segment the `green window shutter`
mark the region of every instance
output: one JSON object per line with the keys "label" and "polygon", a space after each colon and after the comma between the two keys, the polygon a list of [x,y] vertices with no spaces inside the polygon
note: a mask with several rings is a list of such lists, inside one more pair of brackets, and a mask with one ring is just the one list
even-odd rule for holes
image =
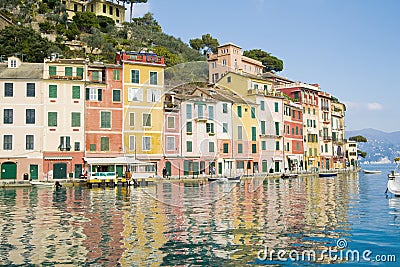
{"label": "green window shutter", "polygon": [[256,111],[255,107],[251,107],[251,118],[256,118]]}
{"label": "green window shutter", "polygon": [[276,141],[276,150],[280,150],[280,145],[279,141]]}
{"label": "green window shutter", "polygon": [[75,99],[80,99],[80,86],[72,86],[72,98]]}
{"label": "green window shutter", "polygon": [[229,144],[228,143],[224,143],[223,146],[223,153],[228,153],[229,151]]}
{"label": "green window shutter", "polygon": [[187,148],[187,152],[192,152],[192,141],[187,141],[186,144]]}
{"label": "green window shutter", "polygon": [[48,126],[57,126],[57,112],[48,112]]}
{"label": "green window shutter", "polygon": [[92,71],[92,81],[99,81],[99,72],[97,71]]}
{"label": "green window shutter", "polygon": [[296,126],[296,135],[298,135],[298,126]]}
{"label": "green window shutter", "polygon": [[275,102],[274,104],[275,108],[275,112],[278,112],[279,110],[279,106],[278,102]]}
{"label": "green window shutter", "polygon": [[57,85],[49,85],[49,98],[57,98]]}
{"label": "green window shutter", "polygon": [[266,133],[266,122],[265,121],[261,121],[261,134],[265,135]]}
{"label": "green window shutter", "polygon": [[81,113],[79,112],[72,112],[71,115],[71,127],[80,127],[81,125],[81,115],[80,117]]}
{"label": "green window shutter", "polygon": [[53,66],[49,66],[49,74],[50,76],[54,76],[57,75],[57,67]]}
{"label": "green window shutter", "polygon": [[90,88],[86,88],[86,90],[84,91],[86,91],[85,95],[85,99],[88,100],[90,99]]}
{"label": "green window shutter", "polygon": [[256,144],[252,144],[252,151],[253,155],[255,153],[257,153],[257,145]]}
{"label": "green window shutter", "polygon": [[101,137],[101,151],[109,151],[109,137]]}
{"label": "green window shutter", "polygon": [[65,67],[65,76],[72,77],[72,67]]}
{"label": "green window shutter", "polygon": [[242,117],[242,108],[243,107],[239,106],[237,108],[237,113],[238,117]]}
{"label": "green window shutter", "polygon": [[96,144],[90,144],[90,151],[96,151]]}
{"label": "green window shutter", "polygon": [[243,153],[243,144],[238,144],[238,153]]}
{"label": "green window shutter", "polygon": [[157,85],[158,83],[158,73],[156,72],[150,72],[150,84],[153,85]]}
{"label": "green window shutter", "polygon": [[101,128],[111,128],[111,112],[101,112]]}
{"label": "green window shutter", "polygon": [[120,80],[120,70],[113,70],[113,80],[118,81]]}
{"label": "green window shutter", "polygon": [[262,150],[266,150],[266,141],[262,141],[261,145],[262,147],[261,148]]}
{"label": "green window shutter", "polygon": [[83,68],[78,67],[76,70],[76,76],[80,77],[82,80],[83,76]]}
{"label": "green window shutter", "polygon": [[113,90],[113,101],[116,102],[120,102],[121,100],[121,95],[120,97],[121,91],[119,90]]}
{"label": "green window shutter", "polygon": [[98,101],[102,101],[102,89],[98,89]]}
{"label": "green window shutter", "polygon": [[276,135],[279,136],[280,135],[279,130],[279,122],[275,122],[275,127]]}
{"label": "green window shutter", "polygon": [[252,141],[256,141],[257,140],[256,136],[257,138],[257,131],[256,127],[251,127],[252,133]]}
{"label": "green window shutter", "polygon": [[131,82],[134,83],[139,83],[139,70],[131,70]]}
{"label": "green window shutter", "polygon": [[227,103],[223,103],[223,113],[227,113],[228,109],[227,107]]}
{"label": "green window shutter", "polygon": [[262,101],[261,100],[260,105],[261,110],[265,110],[265,103],[266,102]]}
{"label": "green window shutter", "polygon": [[214,107],[212,106],[208,106],[208,119],[210,120],[214,120]]}
{"label": "green window shutter", "polygon": [[186,127],[186,131],[187,133],[191,133],[192,131],[192,122],[187,122]]}

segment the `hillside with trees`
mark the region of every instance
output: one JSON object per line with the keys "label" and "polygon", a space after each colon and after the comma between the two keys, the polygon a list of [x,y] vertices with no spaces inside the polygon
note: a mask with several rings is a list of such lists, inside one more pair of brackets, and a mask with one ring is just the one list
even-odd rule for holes
{"label": "hillside with trees", "polygon": [[[192,61],[206,61],[205,56],[189,46],[180,39],[163,33],[162,28],[152,14],[148,13],[139,18],[133,18],[131,22],[124,22],[121,27],[117,27],[112,19],[104,16],[97,16],[91,12],[76,12],[72,18],[68,19],[65,5],[59,0],[45,0],[41,1],[25,0],[10,1],[0,0],[0,13],[14,22],[14,25],[7,27],[0,32],[0,51],[6,56],[22,54],[25,61],[36,62],[41,62],[53,52],[62,54],[64,58],[78,57],[112,63],[114,62],[115,52],[123,50],[128,51],[139,51],[143,50],[152,51],[165,57],[166,66],[172,66],[180,63]],[[72,44],[83,49],[70,49]]]}

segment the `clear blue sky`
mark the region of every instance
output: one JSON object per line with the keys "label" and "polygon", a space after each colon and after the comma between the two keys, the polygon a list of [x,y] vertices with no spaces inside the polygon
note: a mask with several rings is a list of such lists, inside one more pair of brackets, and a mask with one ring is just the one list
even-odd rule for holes
{"label": "clear blue sky", "polygon": [[346,104],[347,108],[346,117],[346,130],[356,130],[366,128],[373,128],[385,131],[400,131],[399,115],[400,105],[400,88],[396,78],[400,76],[400,14],[400,1],[396,0],[248,0],[244,1],[230,0],[207,0],[199,1],[177,0],[151,0],[146,4],[137,5],[138,15],[150,10],[162,26],[164,32],[180,38],[188,44],[189,39],[200,37],[202,34],[209,33],[221,43],[232,42],[240,46],[245,50],[258,48],[271,53],[284,61],[284,70],[278,74],[296,81],[320,84],[322,90],[330,93]]}

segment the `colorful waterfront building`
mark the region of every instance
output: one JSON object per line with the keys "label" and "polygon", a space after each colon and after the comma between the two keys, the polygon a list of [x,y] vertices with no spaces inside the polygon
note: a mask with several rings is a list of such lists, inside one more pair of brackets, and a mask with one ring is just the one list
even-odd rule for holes
{"label": "colorful waterfront building", "polygon": [[172,91],[166,91],[164,100],[163,109],[164,110],[163,115],[163,144],[162,151],[163,149],[164,166],[167,172],[167,177],[172,175],[177,176],[181,175],[180,171],[184,165],[182,157],[182,143],[181,139],[185,129],[181,125],[181,104],[180,106],[181,99],[177,98],[177,94]]}
{"label": "colorful waterfront building", "polygon": [[[89,158],[116,157],[120,157],[124,156],[123,151],[122,131],[123,119],[123,101],[122,78],[122,67],[118,65],[105,64],[99,62],[88,64],[88,74],[85,89],[85,159]],[[103,165],[101,168],[93,171],[117,171],[120,178],[123,174],[123,165],[117,165],[117,170],[114,170],[112,165]]]}
{"label": "colorful waterfront building", "polygon": [[303,121],[304,129],[303,127],[304,141],[304,164],[303,169],[308,170],[312,168],[320,168],[320,158],[319,135],[319,102],[319,94],[320,90],[319,86],[298,82],[290,84],[284,84],[275,86],[276,90],[281,92],[293,99],[295,103],[300,103],[303,108]]}
{"label": "colorful waterfront building", "polygon": [[116,63],[122,66],[123,72],[123,105],[124,109],[123,122],[123,129],[124,151],[126,155],[138,160],[149,162],[156,164],[157,172],[160,176],[164,164],[163,153],[163,115],[164,109],[163,104],[164,94],[164,58],[150,52],[118,52],[116,59]]}
{"label": "colorful waterfront building", "polygon": [[215,83],[228,72],[236,72],[257,75],[262,73],[263,67],[261,62],[245,56],[243,56],[242,48],[232,43],[226,43],[228,44],[220,45],[217,49],[217,54],[209,53],[207,56],[207,60],[209,64],[209,83]]}
{"label": "colorful waterfront building", "polygon": [[346,149],[345,142],[345,116],[346,106],[333,97],[331,103],[331,111],[332,117],[331,121],[332,127],[332,134],[333,156],[333,168],[345,168],[346,164],[345,149]]}
{"label": "colorful waterfront building", "polygon": [[44,139],[43,136],[43,97],[42,92],[43,84],[42,80],[43,70],[43,63],[27,63],[23,62],[18,58],[13,56],[8,58],[8,62],[0,63],[0,110],[1,118],[0,123],[1,127],[0,142],[0,180],[18,180],[41,179],[43,170],[42,165],[43,154],[42,149]]}
{"label": "colorful waterfront building", "polygon": [[85,111],[85,91],[87,67],[88,61],[81,59],[60,59],[56,57],[44,60],[43,69],[43,90],[40,92],[43,96],[43,107],[44,121],[40,123],[44,126],[43,133],[43,170],[44,178],[55,179],[76,178],[81,175],[83,168],[83,164],[85,137],[84,117]]}
{"label": "colorful waterfront building", "polygon": [[332,126],[331,122],[332,118],[331,107],[331,95],[328,93],[320,91],[318,92],[319,104],[319,121],[318,125],[319,127],[319,135],[320,157],[321,169],[328,169],[332,168],[333,164],[333,154],[332,131]]}
{"label": "colorful waterfront building", "polygon": [[353,168],[357,167],[358,165],[358,148],[357,143],[358,142],[354,141],[347,140],[346,145],[346,157],[350,167]]}
{"label": "colorful waterfront building", "polygon": [[299,171],[303,165],[303,156],[304,152],[303,143],[303,109],[301,105],[294,102],[286,98],[284,101],[283,115],[284,131],[284,154],[285,168],[290,171]]}
{"label": "colorful waterfront building", "polygon": [[[258,140],[252,144],[252,154],[255,155],[253,152],[254,147],[256,146],[258,156],[252,167],[254,173],[263,172],[280,172],[284,170],[283,143],[283,95],[279,92],[273,91],[273,82],[263,78],[259,75],[255,75],[235,72],[228,72],[217,82],[218,86],[226,88],[238,94],[245,103],[254,103],[257,105],[249,108],[251,112],[251,117],[256,119],[257,123],[255,129],[251,128],[252,141]],[[255,133],[256,138],[253,137]]]}

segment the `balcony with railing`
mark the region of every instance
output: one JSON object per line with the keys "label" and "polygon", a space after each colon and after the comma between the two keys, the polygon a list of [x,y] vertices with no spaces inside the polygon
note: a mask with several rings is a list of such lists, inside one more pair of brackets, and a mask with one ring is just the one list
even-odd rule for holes
{"label": "balcony with railing", "polygon": [[180,108],[180,107],[178,103],[170,102],[164,102],[164,110],[167,112],[179,112]]}

